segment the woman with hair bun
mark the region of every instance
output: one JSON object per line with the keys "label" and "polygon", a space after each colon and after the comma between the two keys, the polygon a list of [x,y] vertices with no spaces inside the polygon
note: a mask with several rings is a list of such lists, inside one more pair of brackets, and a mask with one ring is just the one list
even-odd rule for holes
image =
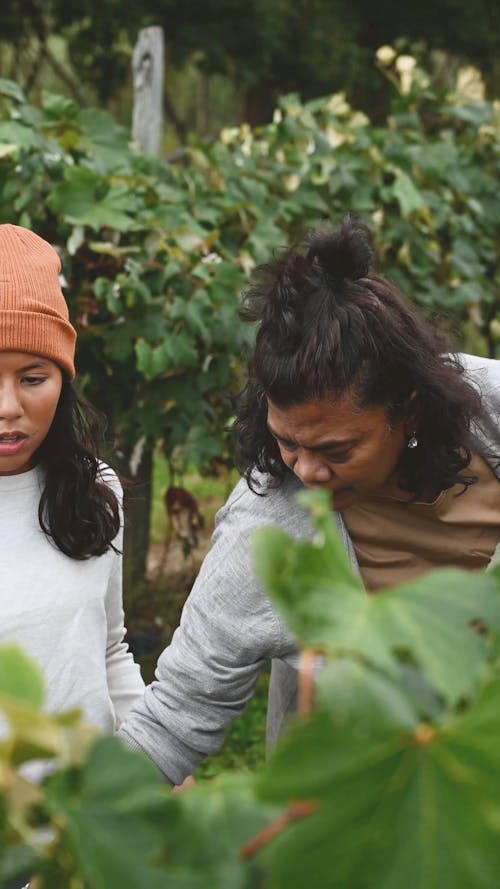
{"label": "woman with hair bun", "polygon": [[218,516],[212,546],[185,607],[180,627],[158,663],[157,679],[123,725],[122,734],[129,745],[145,750],[173,783],[180,783],[201,757],[218,749],[229,721],[242,710],[255,687],[260,666],[269,658],[273,659],[268,715],[268,736],[272,740],[295,705],[297,658],[295,645],[253,576],[249,544],[254,529],[275,523],[296,538],[310,534],[308,516],[295,500],[301,487],[329,490],[342,539],[369,592],[390,587],[441,566],[458,566],[475,572],[487,567],[500,538],[500,363],[452,352],[444,336],[425,320],[390,281],[373,271],[374,252],[368,227],[349,214],[335,231],[323,227],[258,270],[243,300],[243,316],[258,325],[247,385],[239,401],[234,430],[238,462],[244,475]]}
{"label": "woman with hair bun", "polygon": [[106,731],[115,730],[144,689],[141,676],[126,643],[122,602],[122,555],[121,487],[114,472],[97,458],[96,439],[101,419],[73,386],[76,333],[69,321],[68,311],[59,283],[60,260],[54,249],[35,233],[16,225],[2,224],[0,228],[0,528],[1,542],[0,573],[0,642],[17,642],[38,664],[45,680],[47,709],[52,712],[81,708],[88,723]]}

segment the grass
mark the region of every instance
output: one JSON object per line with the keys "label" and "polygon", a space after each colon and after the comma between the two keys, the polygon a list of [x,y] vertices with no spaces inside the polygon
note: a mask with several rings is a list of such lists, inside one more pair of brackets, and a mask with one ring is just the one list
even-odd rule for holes
{"label": "grass", "polygon": [[261,673],[255,694],[249,702],[243,714],[235,719],[228,730],[225,742],[219,753],[208,757],[199,764],[195,772],[196,780],[207,780],[215,777],[223,771],[255,771],[263,765],[265,760],[265,727],[267,707],[267,697],[269,681],[269,671],[265,670]]}
{"label": "grass", "polygon": [[153,483],[151,517],[151,544],[160,543],[164,541],[169,532],[168,522],[164,502],[164,494],[169,485],[174,484],[186,488],[195,498],[198,502],[207,527],[213,526],[213,520],[216,512],[224,503],[239,477],[237,470],[232,470],[223,477],[218,477],[213,474],[201,476],[194,465],[179,479],[172,480],[168,462],[164,456],[159,452],[155,455],[153,469]]}

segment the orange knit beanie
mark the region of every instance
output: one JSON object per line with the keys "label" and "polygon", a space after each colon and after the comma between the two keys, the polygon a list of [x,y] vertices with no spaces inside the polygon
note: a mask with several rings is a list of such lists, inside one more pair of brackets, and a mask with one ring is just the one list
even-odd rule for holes
{"label": "orange knit beanie", "polygon": [[19,351],[41,355],[57,363],[72,379],[75,375],[74,360],[76,333],[69,321],[68,309],[59,284],[60,260],[55,250],[44,240],[30,230],[11,224],[0,224],[0,350]]}

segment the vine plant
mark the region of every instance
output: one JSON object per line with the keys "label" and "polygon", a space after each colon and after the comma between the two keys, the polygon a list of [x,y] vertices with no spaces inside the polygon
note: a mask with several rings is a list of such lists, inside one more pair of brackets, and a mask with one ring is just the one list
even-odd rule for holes
{"label": "vine plant", "polygon": [[[73,713],[50,717],[43,712],[43,691],[37,671],[21,652],[6,647],[0,651],[1,764],[0,877],[3,886],[29,873],[36,889],[213,889],[379,889],[497,888],[500,869],[500,689],[499,677],[500,568],[476,575],[446,569],[370,597],[349,564],[323,495],[309,492],[304,497],[313,513],[316,534],[311,541],[293,541],[275,527],[256,534],[255,563],[261,582],[304,649],[304,672],[308,675],[311,650],[325,661],[316,681],[313,709],[306,683],[302,711],[260,775],[225,775],[175,796],[166,788],[150,762],[112,737],[95,737]],[[25,762],[41,757],[53,760],[53,772],[38,785],[27,780]]]}
{"label": "vine plant", "polygon": [[[302,103],[297,95],[282,97],[271,124],[253,130],[247,125],[223,130],[216,141],[187,146],[185,165],[169,165],[141,153],[131,142],[130,132],[98,108],[80,109],[73,100],[45,92],[41,109],[29,104],[16,82],[0,80],[0,215],[2,220],[27,225],[59,247],[71,314],[79,333],[77,364],[81,386],[108,418],[114,444],[112,461],[125,476],[150,481],[152,449],[159,446],[177,470],[194,463],[203,474],[232,465],[226,428],[232,414],[231,395],[239,388],[248,334],[238,320],[238,296],[254,266],[322,220],[338,221],[349,208],[358,212],[374,229],[379,267],[428,313],[445,317],[467,351],[498,356],[500,333],[498,251],[499,105],[463,91],[460,72],[455,90],[447,94],[435,88],[414,60],[387,47],[379,53],[379,67],[393,84],[392,111],[384,127],[374,125],[339,94]],[[131,517],[125,554],[134,558],[126,579],[132,583],[143,575],[150,505],[146,496],[141,516],[131,512],[142,502],[133,488],[128,507]]]}

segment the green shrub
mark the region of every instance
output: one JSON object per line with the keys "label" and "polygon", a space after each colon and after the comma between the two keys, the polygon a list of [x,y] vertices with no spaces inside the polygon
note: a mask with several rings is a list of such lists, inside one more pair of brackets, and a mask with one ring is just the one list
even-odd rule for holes
{"label": "green shrub", "polygon": [[254,266],[325,218],[336,221],[350,208],[360,213],[374,228],[380,270],[392,278],[432,316],[443,314],[466,350],[493,356],[500,354],[497,197],[500,168],[498,103],[436,93],[410,56],[396,56],[390,48],[379,60],[394,85],[393,109],[385,127],[373,126],[365,115],[350,108],[341,93],[303,104],[293,94],[282,99],[271,124],[253,131],[247,125],[222,131],[218,140],[187,149],[186,163],[171,166],[146,156],[130,143],[130,133],[97,108],[81,110],[71,100],[45,93],[41,110],[29,106],[15,83],[0,80],[0,210],[3,220],[27,225],[60,246],[71,314],[79,332],[78,365],[84,390],[109,417],[116,444],[113,458],[128,475],[150,471],[153,447],[160,441],[167,457],[180,469],[192,462],[208,473],[232,462],[225,428],[232,412],[229,395],[239,388],[248,333],[237,320],[238,295]]}

